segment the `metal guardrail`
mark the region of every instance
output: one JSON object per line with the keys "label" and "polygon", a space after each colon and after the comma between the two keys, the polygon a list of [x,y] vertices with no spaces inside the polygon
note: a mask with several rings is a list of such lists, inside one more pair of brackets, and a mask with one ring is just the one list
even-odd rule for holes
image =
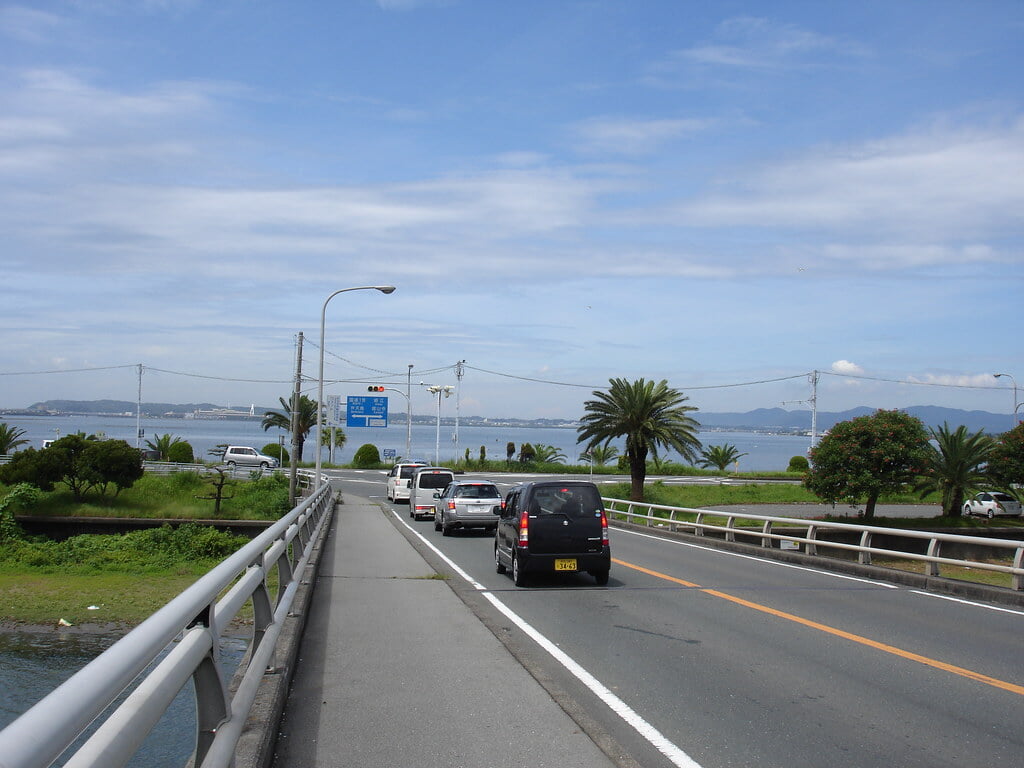
{"label": "metal guardrail", "polygon": [[[806,554],[817,557],[819,547],[856,552],[860,563],[870,565],[874,555],[922,562],[926,563],[926,575],[940,577],[940,566],[945,565],[1012,574],[1012,589],[1024,591],[1024,540],[1001,539],[803,519],[766,516],[753,514],[678,507],[608,498],[603,498],[608,513],[625,517],[627,523],[639,518],[649,526],[653,524],[702,536],[712,531],[723,535],[726,541],[736,541],[737,534],[758,539],[762,547],[769,548],[776,542],[789,542],[803,547]],[[975,545],[1014,552],[1012,565],[941,556],[941,547],[945,543]],[[872,537],[881,535],[928,541],[927,554],[872,547]],[[859,534],[859,544],[822,539],[819,534],[830,530]],[[777,525],[800,528],[803,534],[779,533],[772,529]],[[761,522],[760,528],[736,526],[739,519]],[[696,517],[692,520],[679,518],[680,513]]]}
{"label": "metal guardrail", "polygon": [[[201,768],[225,768],[233,764],[236,746],[266,671],[274,667],[275,646],[298,590],[299,580],[334,505],[330,485],[326,484],[258,537],[233,554],[101,654],[0,733],[0,768],[45,768],[62,755],[98,717],[99,727],[64,763],[69,768],[95,767],[118,768],[130,760],[183,687],[192,678],[196,701],[196,746],[192,764]],[[253,635],[246,658],[232,680],[220,659],[219,640],[232,620],[250,599],[254,609]],[[276,567],[278,582],[275,606],[267,584],[268,575]],[[108,714],[103,714],[129,689],[126,699]]]}

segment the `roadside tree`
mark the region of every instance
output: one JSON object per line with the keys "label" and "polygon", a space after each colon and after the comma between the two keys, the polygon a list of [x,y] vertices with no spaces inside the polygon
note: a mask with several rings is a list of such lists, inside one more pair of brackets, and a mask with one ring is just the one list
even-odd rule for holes
{"label": "roadside tree", "polygon": [[[302,394],[299,399],[296,433],[296,445],[297,461],[302,462],[304,444],[310,432],[317,424],[318,411],[316,401]],[[272,428],[279,428],[291,434],[292,429],[291,420],[292,416],[291,401],[284,398],[278,398],[282,406],[282,411],[266,411],[260,425],[266,431]]]}
{"label": "roadside tree", "polygon": [[810,469],[803,484],[816,495],[827,502],[865,503],[864,519],[873,519],[878,498],[884,493],[900,491],[913,482],[924,468],[928,453],[927,434],[921,420],[900,411],[880,410],[873,414],[838,423],[813,448],[810,455]]}
{"label": "roadside tree", "polygon": [[684,404],[689,398],[668,385],[666,379],[656,383],[642,378],[632,382],[619,378],[611,378],[609,389],[593,391],[594,399],[584,402],[585,413],[578,428],[578,441],[593,445],[621,437],[625,437],[625,457],[629,463],[631,479],[630,500],[642,501],[648,454],[656,456],[659,448],[674,449],[687,461],[694,462],[701,444],[696,435],[699,424],[689,414],[698,408]]}
{"label": "roadside tree", "polygon": [[580,457],[582,461],[591,462],[598,466],[604,466],[618,457],[618,448],[606,442],[602,444],[592,444]]}
{"label": "roadside tree", "polygon": [[322,430],[321,445],[329,449],[328,463],[334,464],[334,451],[343,448],[347,441],[347,436],[341,428],[337,427],[326,427]]}
{"label": "roadside tree", "polygon": [[185,441],[181,438],[168,433],[163,435],[157,435],[151,440],[147,440],[146,445],[151,450],[159,452],[161,461],[171,461],[170,455],[173,447]]}
{"label": "roadside tree", "polygon": [[963,424],[952,432],[947,423],[937,430],[931,429],[930,433],[935,445],[929,444],[925,464],[917,488],[923,496],[933,492],[940,492],[944,517],[960,517],[965,496],[988,486],[989,482],[985,469],[985,465],[994,447],[993,439],[982,431],[971,434]]}
{"label": "roadside tree", "polygon": [[1024,486],[1024,421],[1011,430],[998,437],[988,457],[987,473],[991,480],[993,485],[1002,490],[1010,492],[1014,486]]}
{"label": "roadside tree", "polygon": [[7,455],[13,453],[15,449],[30,442],[23,438],[25,430],[0,422],[0,455]]}
{"label": "roadside tree", "polygon": [[545,463],[564,464],[566,460],[566,456],[558,449],[554,446],[538,443],[533,446],[533,462],[540,464]]}
{"label": "roadside tree", "polygon": [[720,471],[726,471],[730,465],[738,461],[739,458],[749,454],[739,452],[737,448],[730,444],[725,444],[721,445],[711,445],[700,453],[700,467],[714,467]]}

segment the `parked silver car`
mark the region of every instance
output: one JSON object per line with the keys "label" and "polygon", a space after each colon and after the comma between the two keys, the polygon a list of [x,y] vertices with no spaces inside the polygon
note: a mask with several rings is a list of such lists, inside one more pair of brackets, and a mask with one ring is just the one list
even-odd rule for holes
{"label": "parked silver car", "polygon": [[964,516],[983,515],[991,519],[996,516],[1021,516],[1021,503],[1008,494],[1001,492],[981,492],[966,501],[963,508]]}
{"label": "parked silver car", "polygon": [[504,506],[501,495],[494,483],[487,481],[461,480],[451,482],[441,491],[435,494],[434,528],[447,537],[453,530],[479,528],[491,533],[496,529],[498,519],[494,509]]}
{"label": "parked silver car", "polygon": [[262,454],[251,447],[245,446],[227,446],[222,458],[223,462],[232,469],[237,466],[256,467],[263,469],[269,469],[278,467],[279,463],[276,458]]}

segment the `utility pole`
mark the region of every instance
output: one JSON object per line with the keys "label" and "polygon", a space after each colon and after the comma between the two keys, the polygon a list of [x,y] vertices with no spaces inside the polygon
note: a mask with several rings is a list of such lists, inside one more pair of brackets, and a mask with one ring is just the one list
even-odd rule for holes
{"label": "utility pole", "polygon": [[298,456],[298,433],[297,435],[299,405],[301,396],[301,376],[302,366],[303,332],[299,331],[297,338],[296,363],[294,386],[291,407],[290,429],[291,433],[291,446],[289,480],[289,500],[292,508],[296,505],[297,468]]}
{"label": "utility pole", "polygon": [[456,410],[455,425],[453,439],[455,450],[455,455],[456,461],[459,457],[459,450],[460,446],[459,433],[460,401],[461,383],[464,373],[464,368],[465,360],[460,360],[455,365],[455,373],[457,378],[456,395]]}
{"label": "utility pole", "polygon": [[137,364],[138,378],[137,404],[136,419],[136,448],[140,450],[141,446],[142,431],[141,426],[141,412],[142,386],[143,364]]}
{"label": "utility pole", "polygon": [[792,401],[783,401],[782,404],[797,403],[808,403],[811,407],[811,432],[810,451],[815,447],[817,440],[817,386],[819,381],[820,373],[817,369],[807,376],[811,384],[812,390],[810,398],[806,400]]}
{"label": "utility pole", "polygon": [[411,372],[413,368],[413,364],[408,364],[407,371],[407,389],[406,393],[407,401],[407,426],[406,449],[404,458],[406,462],[412,461],[411,450]]}

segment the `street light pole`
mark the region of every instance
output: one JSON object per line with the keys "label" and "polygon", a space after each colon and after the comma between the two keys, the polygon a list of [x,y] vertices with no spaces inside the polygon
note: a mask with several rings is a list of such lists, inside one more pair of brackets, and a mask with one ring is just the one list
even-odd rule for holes
{"label": "street light pole", "polygon": [[1014,405],[1013,414],[1014,412],[1013,421],[1015,426],[1017,422],[1017,411],[1020,404],[1017,397],[1017,384],[1014,377],[1010,374],[1006,373],[994,374],[994,378],[1006,377],[1010,378],[1013,385],[1013,399]]}
{"label": "street light pole", "polygon": [[427,391],[437,395],[437,405],[435,451],[435,465],[439,464],[439,448],[440,440],[439,436],[440,428],[440,409],[442,394],[448,398],[454,388],[452,385],[432,385],[427,387]]}
{"label": "street light pole", "polygon": [[361,286],[341,289],[329,295],[324,302],[322,307],[320,327],[319,366],[318,381],[317,416],[316,445],[315,480],[315,486],[318,490],[322,484],[321,469],[322,464],[321,459],[323,414],[324,362],[325,330],[325,320],[327,305],[333,297],[341,293],[360,290],[376,290],[388,295],[395,291],[395,286]]}

